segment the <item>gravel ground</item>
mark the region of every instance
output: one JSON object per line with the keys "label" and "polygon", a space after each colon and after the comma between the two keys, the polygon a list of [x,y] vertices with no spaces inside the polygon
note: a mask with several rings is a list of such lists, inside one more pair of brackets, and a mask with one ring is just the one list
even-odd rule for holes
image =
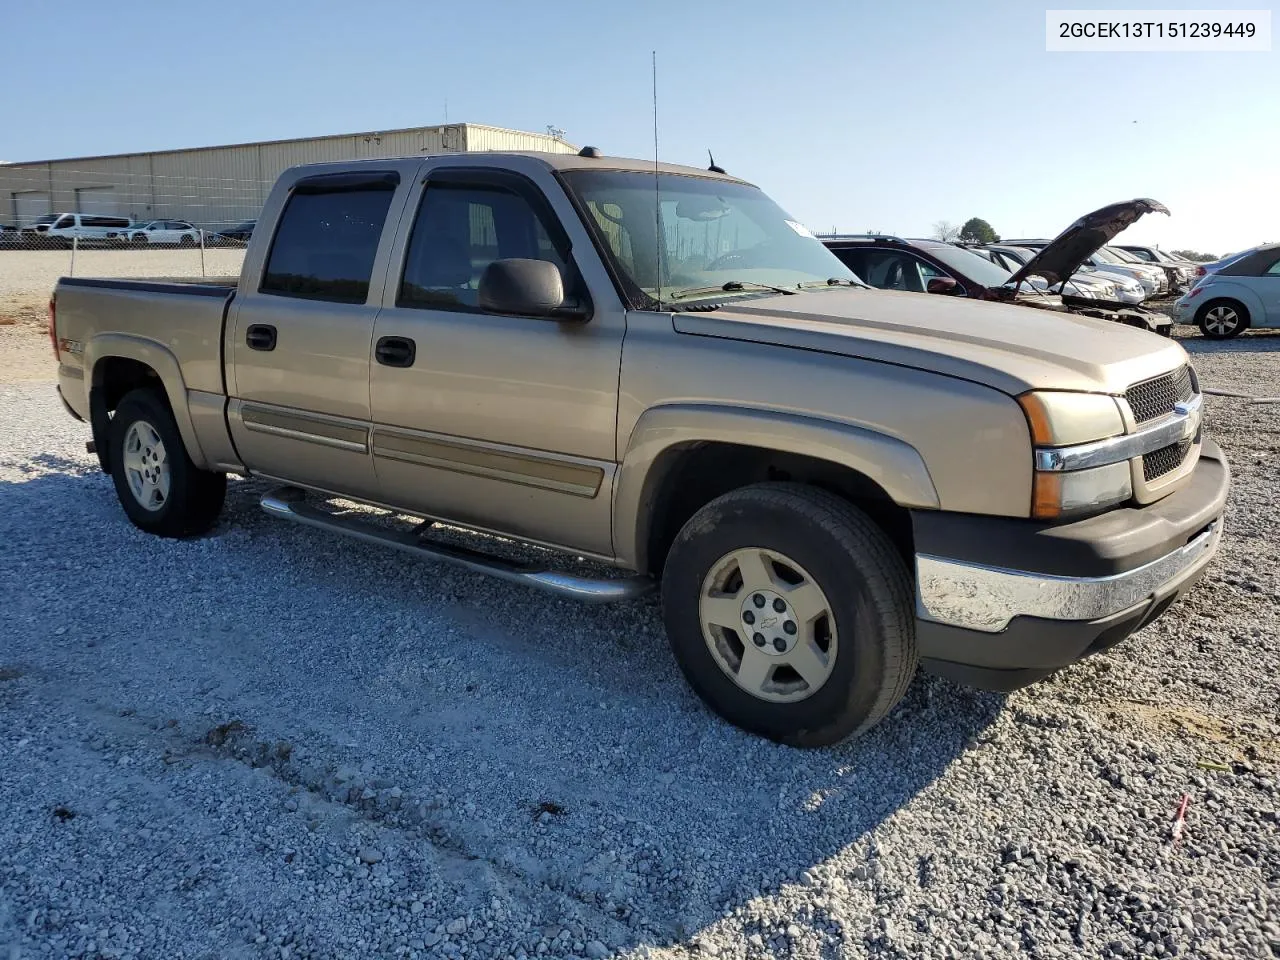
{"label": "gravel ground", "polygon": [[[153,539],[131,528],[84,449],[87,429],[64,415],[48,381],[47,341],[15,327],[0,332],[0,739],[0,956],[15,957],[853,957],[1280,956],[1279,697],[1280,693],[1280,409],[1212,398],[1209,423],[1237,473],[1223,553],[1191,596],[1141,635],[1038,686],[1001,698],[922,676],[893,715],[861,741],[803,753],[747,736],[712,717],[683,684],[667,650],[654,602],[591,608],[270,520],[256,510],[257,482],[233,481],[223,520],[210,537],[183,543]],[[1280,378],[1280,336],[1249,334],[1226,346],[1188,339],[1204,383],[1270,393]],[[1185,836],[1174,844],[1171,823],[1182,795],[1190,795]]]}
{"label": "gravel ground", "polygon": [[43,322],[46,317],[49,296],[59,277],[72,275],[131,278],[169,277],[238,276],[245,251],[241,248],[213,248],[205,250],[203,274],[200,249],[162,248],[144,248],[118,250],[96,249],[77,250],[73,269],[71,250],[21,250],[0,248],[0,321]]}

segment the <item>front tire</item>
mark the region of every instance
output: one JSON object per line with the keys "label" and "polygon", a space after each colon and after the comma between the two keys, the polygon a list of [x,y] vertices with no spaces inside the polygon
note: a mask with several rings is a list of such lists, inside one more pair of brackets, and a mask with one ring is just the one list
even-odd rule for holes
{"label": "front tire", "polygon": [[1237,301],[1224,299],[1210,301],[1204,304],[1196,314],[1196,324],[1206,338],[1214,340],[1224,340],[1236,337],[1248,327],[1250,322],[1248,311]]}
{"label": "front tire", "polygon": [[171,410],[165,398],[154,390],[138,389],[127,394],[120,402],[110,423],[109,434],[111,472],[118,499],[132,523],[146,532],[165,537],[180,538],[202,534],[214,527],[225,499],[226,474],[202,470],[191,461],[183,443]]}
{"label": "front tire", "polygon": [[905,692],[917,668],[912,584],[903,560],[886,535],[863,512],[831,493],[797,484],[767,482],[733,491],[707,504],[684,525],[668,555],[662,582],[663,613],[672,650],[689,684],[712,709],[733,724],[776,741],[799,747],[827,746],[868,730],[890,712]]}

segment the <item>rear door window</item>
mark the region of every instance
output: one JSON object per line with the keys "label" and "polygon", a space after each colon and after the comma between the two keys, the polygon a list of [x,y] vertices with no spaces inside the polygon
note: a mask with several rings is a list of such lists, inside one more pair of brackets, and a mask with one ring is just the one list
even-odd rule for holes
{"label": "rear door window", "polygon": [[288,297],[346,303],[363,303],[367,300],[372,269],[395,187],[394,181],[373,181],[354,188],[349,184],[326,192],[323,188],[297,189],[284,207],[268,258],[259,292]]}

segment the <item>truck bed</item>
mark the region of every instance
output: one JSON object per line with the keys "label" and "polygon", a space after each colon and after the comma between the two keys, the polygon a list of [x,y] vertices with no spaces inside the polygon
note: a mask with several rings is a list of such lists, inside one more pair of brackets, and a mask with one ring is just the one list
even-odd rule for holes
{"label": "truck bed", "polygon": [[[169,355],[185,389],[220,394],[224,392],[222,357],[223,328],[228,306],[234,297],[238,278],[147,278],[133,279],[61,278],[55,290],[57,336],[83,348],[112,335],[153,343],[155,349]],[[63,368],[77,368],[84,358],[74,350],[62,351],[59,357]],[[161,361],[150,362],[154,368]]]}
{"label": "truck bed", "polygon": [[118,278],[64,277],[59,280],[58,287],[98,287],[102,288],[143,290],[160,293],[224,297],[239,284],[239,277],[194,278],[190,277]]}

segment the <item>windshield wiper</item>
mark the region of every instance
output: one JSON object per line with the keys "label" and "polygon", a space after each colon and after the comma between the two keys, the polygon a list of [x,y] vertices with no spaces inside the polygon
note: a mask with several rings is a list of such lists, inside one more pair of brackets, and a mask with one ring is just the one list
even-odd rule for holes
{"label": "windshield wiper", "polygon": [[786,295],[794,295],[798,290],[768,284],[749,281],[730,280],[719,286],[711,286],[681,291],[671,295],[668,299],[674,300],[720,292],[734,292],[755,289],[768,290]]}
{"label": "windshield wiper", "polygon": [[859,288],[871,289],[870,285],[858,280],[843,278],[832,277],[824,281],[811,281],[803,282],[797,286],[801,289],[805,289],[816,286],[845,286]]}

